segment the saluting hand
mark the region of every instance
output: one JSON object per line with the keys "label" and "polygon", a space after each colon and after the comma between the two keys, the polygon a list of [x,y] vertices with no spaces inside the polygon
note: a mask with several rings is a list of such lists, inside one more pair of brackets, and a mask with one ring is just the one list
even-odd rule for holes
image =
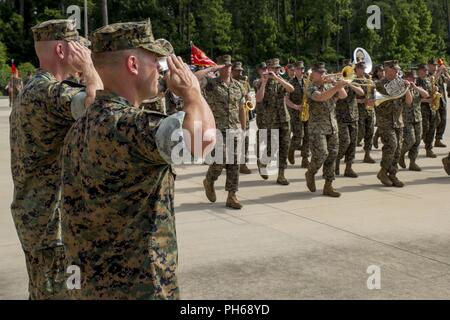
{"label": "saluting hand", "polygon": [[170,55],[167,60],[169,69],[165,77],[167,85],[170,91],[176,95],[186,100],[195,95],[201,94],[199,81],[189,68],[183,61],[181,57],[177,57],[174,55]]}
{"label": "saluting hand", "polygon": [[83,46],[78,42],[70,41],[68,44],[69,49],[68,51],[68,55],[67,59],[68,63],[75,71],[85,73],[87,69],[93,66],[91,55],[91,51],[87,48]]}

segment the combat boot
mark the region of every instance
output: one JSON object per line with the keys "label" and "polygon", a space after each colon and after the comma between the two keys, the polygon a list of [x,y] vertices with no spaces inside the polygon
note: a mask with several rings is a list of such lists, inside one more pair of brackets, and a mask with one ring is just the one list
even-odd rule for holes
{"label": "combat boot", "polygon": [[206,196],[210,202],[214,203],[217,200],[214,186],[214,182],[207,179],[204,179],[203,183],[205,190]]}
{"label": "combat boot", "polygon": [[278,177],[277,182],[277,184],[281,185],[286,186],[290,184],[288,180],[286,179],[284,175],[285,169],[279,169]]}
{"label": "combat boot", "polygon": [[268,180],[268,175],[263,173],[263,171],[265,171],[267,166],[260,163],[259,159],[257,163],[259,173],[262,179],[264,180]]}
{"label": "combat boot", "polygon": [[243,206],[242,205],[237,198],[235,192],[230,191],[226,202],[226,207],[238,210],[242,209]]}
{"label": "combat boot", "polygon": [[307,169],[308,169],[310,163],[307,157],[303,157],[302,160],[301,167]]}
{"label": "combat boot", "polygon": [[340,176],[340,160],[338,160],[336,161],[335,174],[336,176]]}
{"label": "combat boot", "polygon": [[345,177],[354,178],[358,178],[358,174],[356,174],[352,168],[352,163],[347,163],[346,168],[344,175]]}
{"label": "combat boot", "polygon": [[363,162],[366,163],[370,164],[374,164],[377,162],[371,157],[370,152],[371,151],[367,151],[366,150],[365,155]]}
{"label": "combat boot", "polygon": [[436,139],[435,144],[434,146],[438,148],[445,148],[448,146],[444,144],[441,139]]}
{"label": "combat boot", "polygon": [[288,154],[288,160],[291,165],[294,165],[295,163],[295,149],[291,146],[290,146]]}
{"label": "combat boot", "polygon": [[383,167],[378,174],[377,177],[382,183],[384,185],[388,187],[392,187],[393,185],[392,181],[390,180],[388,175],[387,174],[386,170]]}
{"label": "combat boot", "polygon": [[437,158],[437,156],[433,151],[432,149],[428,149],[427,151],[426,149],[426,157],[429,158]]}
{"label": "combat boot", "polygon": [[308,170],[305,174],[307,185],[308,189],[312,192],[316,192],[315,175]]}
{"label": "combat boot", "polygon": [[243,174],[251,174],[252,172],[247,166],[246,164],[241,164],[240,167],[240,173]]}
{"label": "combat boot", "polygon": [[416,163],[414,160],[411,160],[409,168],[410,171],[421,172],[422,170]]}
{"label": "combat boot", "polygon": [[442,160],[444,167],[445,170],[448,175],[450,175],[450,157],[447,157]]}
{"label": "combat boot", "polygon": [[399,180],[396,176],[396,174],[391,174],[390,173],[389,178],[392,182],[394,187],[401,188],[405,187],[404,186],[404,183]]}
{"label": "combat boot", "polygon": [[405,157],[405,153],[401,153],[399,161],[399,166],[404,169],[406,169]]}
{"label": "combat boot", "polygon": [[341,193],[337,192],[333,187],[332,185],[332,181],[326,181],[323,192],[323,195],[335,198],[337,198],[341,196]]}

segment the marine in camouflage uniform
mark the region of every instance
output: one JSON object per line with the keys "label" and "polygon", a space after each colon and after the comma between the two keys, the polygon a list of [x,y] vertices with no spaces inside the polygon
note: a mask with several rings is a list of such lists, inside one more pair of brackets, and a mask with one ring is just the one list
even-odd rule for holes
{"label": "marine in camouflage uniform", "polygon": [[[285,170],[287,167],[287,159],[289,150],[291,129],[290,126],[290,118],[289,113],[285,104],[285,96],[289,93],[293,92],[294,88],[279,76],[279,71],[281,67],[279,59],[275,58],[266,62],[270,72],[274,72],[276,78],[269,78],[263,89],[260,85],[260,90],[265,90],[259,92],[264,93],[262,101],[261,112],[264,114],[263,117],[267,122],[263,126],[268,128],[267,135],[267,140],[266,155],[270,156],[272,152],[272,142],[271,140],[272,130],[278,130],[279,136],[278,147],[279,145],[278,156],[278,173],[277,184],[284,185],[289,185],[289,181],[285,177]],[[263,164],[261,160],[259,161],[260,169],[260,173],[267,164]],[[267,175],[261,175],[264,179],[268,178]]]}
{"label": "marine in camouflage uniform", "polygon": [[[242,62],[234,62],[232,68],[233,78],[241,83],[243,88],[244,92],[245,101],[251,101],[250,96],[250,85],[246,76],[243,76],[243,70]],[[247,164],[249,161],[249,139],[250,119],[250,115],[251,111],[246,110],[245,131],[246,129],[245,142],[244,140],[245,146],[245,163],[240,164],[240,174],[252,174],[251,170],[248,168]]]}
{"label": "marine in camouflage uniform", "polygon": [[[174,208],[174,186],[175,174],[171,164],[171,153],[175,142],[168,140],[174,130],[180,130],[183,126],[184,112],[168,117],[160,113],[142,110],[114,92],[101,90],[97,92],[97,99],[80,120],[69,131],[63,148],[62,223],[62,233],[66,247],[67,263],[81,268],[81,290],[67,290],[68,297],[75,299],[179,299],[179,291],[176,274],[178,255],[176,236]],[[111,24],[94,31],[92,38],[94,61],[102,57],[105,64],[102,68],[109,69],[108,52],[139,49],[160,57],[169,54],[166,50],[155,43],[149,21]]]}
{"label": "marine in camouflage uniform", "polygon": [[[256,136],[257,141],[256,152],[257,156],[258,168],[261,168],[260,157],[261,152],[260,147],[260,138],[261,130],[268,130],[268,123],[267,116],[263,108],[263,101],[260,102],[256,102],[255,108],[256,118],[256,122],[258,130],[257,131],[257,138]],[[259,79],[256,79],[253,83],[253,87],[255,91],[256,95],[260,89],[261,90],[262,81],[261,80],[265,73],[267,73],[267,65],[265,62],[261,62],[256,68],[259,75]],[[264,174],[260,171],[260,173],[264,179],[268,179],[268,176]]]}
{"label": "marine in camouflage uniform", "polygon": [[[430,76],[436,76],[436,83],[439,92],[442,96],[440,102],[440,106],[436,114],[436,122],[437,120],[436,129],[436,140],[434,146],[439,148],[443,148],[448,147],[442,142],[444,135],[445,131],[447,122],[447,97],[446,93],[445,88],[450,83],[450,78],[448,74],[446,69],[442,70],[443,66],[438,67],[438,63],[436,59],[431,59],[428,63],[430,71]],[[437,71],[433,72],[433,69]]]}
{"label": "marine in camouflage uniform", "polygon": [[[65,279],[58,278],[64,253],[60,236],[59,221],[60,213],[56,206],[59,194],[61,170],[59,158],[65,136],[72,125],[84,110],[84,100],[85,94],[81,86],[68,82],[57,80],[54,74],[40,68],[27,84],[12,110],[10,117],[10,136],[12,176],[14,183],[14,196],[11,208],[13,218],[25,256],[29,280],[30,299],[45,299],[60,298],[60,294],[65,284]],[[32,28],[35,42],[58,41],[72,41],[78,39],[78,34],[72,21],[68,20],[54,20],[42,23]]]}
{"label": "marine in camouflage uniform", "polygon": [[404,129],[403,136],[404,136],[402,149],[399,164],[402,168],[406,168],[405,157],[407,152],[410,160],[409,171],[421,171],[421,168],[417,165],[416,161],[419,153],[419,149],[422,138],[422,124],[421,101],[429,97],[428,92],[415,85],[415,77],[414,72],[410,71],[405,73],[404,78],[414,84],[411,93],[413,97],[413,102],[412,107],[405,106],[403,110]]}
{"label": "marine in camouflage uniform", "polygon": [[[216,202],[216,197],[214,189],[214,183],[222,173],[224,168],[226,171],[226,182],[225,189],[228,193],[226,206],[233,209],[240,209],[243,207],[235,196],[239,188],[239,172],[240,148],[242,130],[246,126],[241,124],[241,115],[244,111],[245,100],[244,89],[240,82],[232,78],[230,74],[226,74],[226,68],[232,68],[231,56],[227,55],[218,58],[218,65],[225,65],[224,69],[220,71],[225,76],[214,78],[204,77],[202,81],[202,86],[205,91],[207,101],[214,115],[217,129],[221,132],[223,139],[223,143],[217,142],[215,149],[222,148],[223,156],[221,163],[214,162],[208,169],[204,183],[207,198],[212,202]],[[225,81],[223,77],[229,77],[229,82]],[[229,153],[232,159],[226,159]],[[232,155],[229,148],[234,148]],[[234,141],[227,141],[231,138]],[[215,156],[215,151],[212,155]],[[227,133],[231,134],[229,137]]]}
{"label": "marine in camouflage uniform", "polygon": [[[310,107],[309,132],[310,136],[310,148],[312,155],[311,161],[308,170],[305,175],[308,188],[312,193],[316,191],[315,176],[323,165],[323,176],[326,181],[323,193],[328,196],[335,197],[342,195],[334,190],[332,183],[335,179],[335,169],[339,148],[339,144],[338,127],[336,115],[336,103],[340,97],[344,98],[343,85],[332,86],[323,82],[323,75],[327,72],[324,63],[315,63],[312,68],[311,82],[307,90],[308,103]],[[316,99],[325,94],[330,94],[329,99],[321,102]],[[322,78],[319,82],[318,78]]]}
{"label": "marine in camouflage uniform", "polygon": [[304,65],[304,61],[300,61],[293,64],[294,72],[294,76],[289,82],[294,88],[294,92],[290,93],[288,97],[286,102],[290,116],[290,122],[292,131],[292,135],[289,148],[288,159],[291,164],[295,164],[295,151],[302,150],[303,130],[303,123],[300,118],[300,109],[303,105],[304,94],[305,86],[305,82],[303,77]]}
{"label": "marine in camouflage uniform", "polygon": [[[371,152],[373,144],[374,131],[375,123],[375,112],[373,107],[368,106],[366,98],[373,95],[374,88],[365,86],[361,88],[364,90],[364,95],[357,95],[356,97],[357,101],[359,118],[358,125],[358,134],[357,141],[360,142],[364,139],[364,148],[365,154],[363,162],[365,163],[374,164],[375,160],[371,156]],[[356,76],[359,80],[360,79],[366,78],[365,73],[365,64],[361,64],[359,68],[355,68]],[[362,80],[355,81],[357,82],[367,84],[372,80],[368,79],[366,81]]]}
{"label": "marine in camouflage uniform", "polygon": [[422,137],[425,145],[426,156],[430,158],[437,158],[437,156],[433,151],[434,143],[436,132],[437,116],[436,112],[432,108],[432,94],[433,88],[432,84],[431,77],[428,77],[428,67],[424,64],[418,65],[419,77],[417,81],[417,85],[421,87],[429,93],[430,98],[426,100],[421,102],[421,108],[423,133]]}
{"label": "marine in camouflage uniform", "polygon": [[[359,114],[357,100],[357,93],[361,94],[365,91],[360,87],[355,87],[351,84],[346,88],[347,96],[345,99],[338,100],[336,104],[336,114],[338,126],[339,138],[339,150],[336,162],[336,168],[335,172],[337,176],[340,174],[340,161],[345,157],[346,168],[344,173],[345,177],[356,178],[359,176],[353,170],[352,166],[355,159],[358,134],[358,124]],[[365,70],[365,63],[358,63],[355,68]],[[363,83],[365,80],[356,80],[355,83]]]}
{"label": "marine in camouflage uniform", "polygon": [[[400,157],[401,149],[403,142],[403,129],[404,125],[402,115],[406,97],[385,102],[375,108],[378,128],[383,145],[382,154],[381,169],[377,176],[380,181],[386,186],[392,187],[393,186],[401,188],[405,185],[397,178],[398,164]],[[392,73],[399,72],[400,68],[397,60],[387,61],[383,64],[386,70],[386,78],[375,82],[377,91],[384,95],[388,95],[384,85],[390,82],[388,75],[392,77]]]}

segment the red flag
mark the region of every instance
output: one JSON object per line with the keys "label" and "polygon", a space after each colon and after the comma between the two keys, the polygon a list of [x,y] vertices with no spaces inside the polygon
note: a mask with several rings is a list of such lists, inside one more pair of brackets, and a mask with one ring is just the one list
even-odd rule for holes
{"label": "red flag", "polygon": [[15,65],[13,61],[11,67],[11,73],[14,74],[16,73],[16,69],[17,70]]}
{"label": "red flag", "polygon": [[191,47],[191,64],[198,66],[208,67],[212,66],[216,66],[216,63],[206,56],[206,55],[203,51],[192,44]]}

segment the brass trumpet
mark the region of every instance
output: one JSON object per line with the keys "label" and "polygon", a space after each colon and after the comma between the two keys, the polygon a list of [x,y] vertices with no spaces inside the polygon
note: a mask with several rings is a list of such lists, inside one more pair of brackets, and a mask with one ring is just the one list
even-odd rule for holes
{"label": "brass trumpet", "polygon": [[[325,76],[325,81],[329,82],[345,80],[346,81],[350,84],[354,86],[365,87],[373,87],[375,86],[373,82],[368,79],[364,78],[357,78],[354,76],[349,76],[345,77],[343,73],[337,73],[333,74],[330,74]],[[354,83],[355,80],[368,82],[366,83]]]}
{"label": "brass trumpet", "polygon": [[250,101],[248,101],[245,103],[245,107],[246,111],[253,111],[255,109],[255,105],[252,105],[254,104]]}

